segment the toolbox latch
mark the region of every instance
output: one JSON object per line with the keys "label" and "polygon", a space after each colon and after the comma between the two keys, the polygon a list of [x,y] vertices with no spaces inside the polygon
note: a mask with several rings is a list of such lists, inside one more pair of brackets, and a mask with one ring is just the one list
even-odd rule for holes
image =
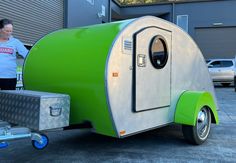
{"label": "toolbox latch", "polygon": [[60,116],[62,111],[62,107],[58,106],[52,106],[48,107],[50,108],[50,115],[54,117]]}

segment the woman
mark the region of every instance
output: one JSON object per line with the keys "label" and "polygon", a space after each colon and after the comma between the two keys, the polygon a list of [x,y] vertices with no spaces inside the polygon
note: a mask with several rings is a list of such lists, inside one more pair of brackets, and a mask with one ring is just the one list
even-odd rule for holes
{"label": "woman", "polygon": [[17,66],[16,61],[16,52],[17,52],[22,56],[25,58],[28,52],[28,51],[24,46],[22,42],[12,36],[13,28],[13,24],[11,20],[7,19],[3,19],[1,20],[0,21],[0,89],[3,90],[15,90],[17,81],[16,76],[16,70]]}

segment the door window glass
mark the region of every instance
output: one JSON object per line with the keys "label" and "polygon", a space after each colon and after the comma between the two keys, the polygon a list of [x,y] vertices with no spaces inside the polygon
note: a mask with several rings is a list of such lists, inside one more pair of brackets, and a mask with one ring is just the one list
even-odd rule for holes
{"label": "door window glass", "polygon": [[221,61],[221,67],[229,67],[233,66],[233,65],[232,61]]}
{"label": "door window glass", "polygon": [[221,65],[220,61],[215,61],[211,63],[209,67],[208,65],[209,68],[217,68],[221,67]]}
{"label": "door window glass", "polygon": [[150,59],[152,64],[156,69],[160,69],[164,67],[165,67],[166,64],[168,59],[168,55],[166,43],[165,44],[164,38],[163,38],[160,36],[155,36],[152,40],[150,46],[151,44],[150,49]]}

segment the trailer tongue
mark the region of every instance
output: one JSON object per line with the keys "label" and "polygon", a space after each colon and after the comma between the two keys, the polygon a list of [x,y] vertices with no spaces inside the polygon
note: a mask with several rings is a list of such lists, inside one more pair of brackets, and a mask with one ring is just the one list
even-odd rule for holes
{"label": "trailer tongue", "polygon": [[[12,91],[0,91],[0,115],[2,122],[0,122],[0,142],[13,139],[17,139],[31,137],[32,141],[34,147],[40,149],[45,148],[48,142],[48,138],[42,133],[46,131],[65,127],[70,125],[69,124],[70,99],[69,95],[52,93],[35,91],[21,90]],[[1,143],[0,146],[5,147],[7,143]],[[23,125],[25,127],[18,127]],[[14,127],[15,124],[17,127]]]}

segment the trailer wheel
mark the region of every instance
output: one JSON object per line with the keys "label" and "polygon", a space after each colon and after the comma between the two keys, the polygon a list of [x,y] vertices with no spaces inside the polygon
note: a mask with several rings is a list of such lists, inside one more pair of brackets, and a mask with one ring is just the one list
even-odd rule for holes
{"label": "trailer wheel", "polygon": [[185,139],[190,143],[195,145],[199,145],[205,142],[210,132],[211,124],[211,115],[210,110],[206,107],[202,107],[198,114],[195,126],[183,125],[182,127],[182,131]]}
{"label": "trailer wheel", "polygon": [[3,148],[4,148],[8,147],[8,143],[6,142],[0,142],[0,149]]}
{"label": "trailer wheel", "polygon": [[37,140],[32,140],[32,144],[35,149],[41,150],[45,148],[46,148],[47,144],[48,146],[49,141],[48,137],[46,135],[42,134],[41,133],[42,140],[41,138],[41,142],[35,141]]}

